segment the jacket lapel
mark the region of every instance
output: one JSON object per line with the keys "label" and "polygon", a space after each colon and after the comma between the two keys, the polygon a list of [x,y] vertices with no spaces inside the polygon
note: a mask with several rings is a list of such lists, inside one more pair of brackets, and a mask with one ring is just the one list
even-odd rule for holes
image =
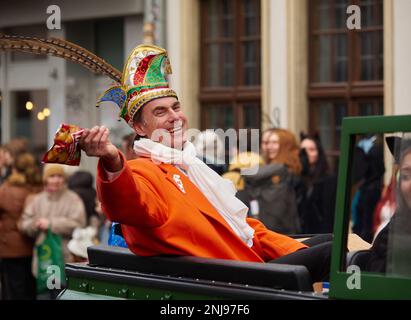
{"label": "jacket lapel", "polygon": [[[209,201],[197,187],[191,182],[187,176],[178,169],[172,165],[168,164],[159,164],[160,168],[166,173],[166,177],[182,194],[184,199],[191,204],[195,206],[203,213],[224,225],[230,230],[231,230],[224,218],[221,216]],[[185,192],[181,189],[183,188]]]}

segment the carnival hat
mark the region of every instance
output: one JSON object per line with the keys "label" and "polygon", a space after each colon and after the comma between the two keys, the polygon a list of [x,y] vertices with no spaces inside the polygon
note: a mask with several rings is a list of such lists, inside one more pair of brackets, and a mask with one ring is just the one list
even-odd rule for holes
{"label": "carnival hat", "polygon": [[135,115],[144,105],[153,100],[164,97],[174,97],[178,99],[177,94],[169,86],[166,75],[172,73],[170,63],[165,49],[152,45],[138,45],[130,54],[124,67],[120,85],[112,86],[101,95],[97,102],[97,107],[103,102],[114,102],[120,109],[119,117],[123,118],[131,127]]}

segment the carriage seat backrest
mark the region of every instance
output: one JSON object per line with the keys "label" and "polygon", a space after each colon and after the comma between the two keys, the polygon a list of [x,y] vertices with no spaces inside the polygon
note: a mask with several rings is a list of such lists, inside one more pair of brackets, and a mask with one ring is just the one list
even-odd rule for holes
{"label": "carriage seat backrest", "polygon": [[89,265],[94,266],[117,269],[132,271],[142,273],[148,273],[179,277],[186,277],[195,279],[210,280],[282,289],[304,291],[312,291],[311,279],[308,270],[303,266],[247,262],[235,261],[231,260],[203,258],[188,256],[163,256],[145,257],[137,256],[127,249],[102,245],[94,246],[88,248]]}

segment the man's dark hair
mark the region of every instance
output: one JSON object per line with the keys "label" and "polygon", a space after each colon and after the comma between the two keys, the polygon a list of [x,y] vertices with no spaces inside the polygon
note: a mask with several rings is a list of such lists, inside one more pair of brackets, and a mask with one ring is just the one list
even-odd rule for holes
{"label": "man's dark hair", "polygon": [[[141,121],[142,117],[142,108],[140,108],[140,110],[136,112],[136,113],[133,118],[133,122],[136,123],[137,121],[137,123]],[[145,138],[145,136],[141,136],[138,134],[136,132],[133,140],[133,142],[139,140],[141,138]]]}

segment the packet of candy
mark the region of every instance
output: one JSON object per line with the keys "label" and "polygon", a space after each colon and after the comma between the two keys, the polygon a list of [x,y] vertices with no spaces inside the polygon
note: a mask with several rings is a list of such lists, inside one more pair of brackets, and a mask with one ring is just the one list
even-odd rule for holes
{"label": "packet of candy", "polygon": [[79,143],[79,140],[84,131],[85,130],[75,125],[61,124],[55,135],[54,142],[53,146],[44,154],[42,161],[44,163],[57,163],[69,165],[74,166],[78,166],[80,162],[81,155],[81,151]]}

